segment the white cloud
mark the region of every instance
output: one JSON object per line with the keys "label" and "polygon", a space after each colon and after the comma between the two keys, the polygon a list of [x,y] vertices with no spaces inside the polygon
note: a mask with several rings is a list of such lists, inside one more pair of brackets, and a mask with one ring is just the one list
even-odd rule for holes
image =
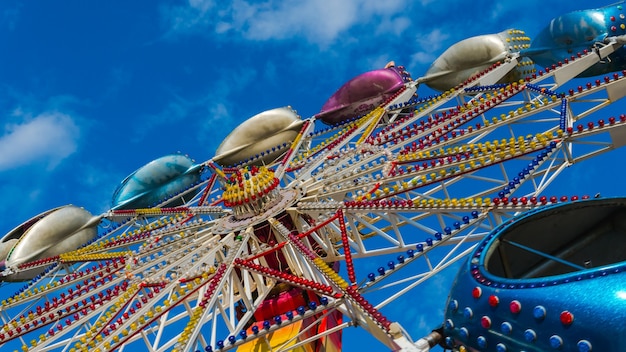
{"label": "white cloud", "polygon": [[5,27],[11,31],[15,30],[19,18],[20,12],[20,6],[16,6],[18,7],[4,9],[0,14],[0,26]]}
{"label": "white cloud", "polygon": [[36,162],[43,162],[50,169],[54,168],[59,163],[77,150],[77,144],[80,133],[79,128],[70,116],[59,112],[47,112],[32,118],[28,116],[20,123],[13,123],[4,125],[4,132],[0,137],[0,171],[9,170]]}
{"label": "white cloud", "polygon": [[230,104],[214,100],[208,108],[208,113],[206,118],[200,125],[198,139],[208,139],[205,137],[210,136],[209,141],[210,151],[213,152],[218,147],[221,142],[237,125],[238,119],[233,116],[232,107]]}
{"label": "white cloud", "polygon": [[95,163],[93,159],[91,163],[81,163],[81,167],[75,170],[74,174],[76,181],[72,184],[78,189],[86,190],[83,192],[74,192],[72,195],[72,204],[89,205],[89,210],[94,214],[106,212],[110,208],[112,195],[114,191],[120,183],[131,171],[127,170],[122,171],[117,168],[115,164],[105,162]]}
{"label": "white cloud", "polygon": [[449,34],[438,29],[434,29],[427,33],[422,33],[416,36],[415,39],[418,51],[417,51],[411,55],[411,59],[410,67],[417,66],[430,65],[437,57],[441,52],[442,43],[446,43],[450,36]]}
{"label": "white cloud", "polygon": [[423,65],[432,63],[436,57],[436,56],[429,52],[421,51],[420,51],[411,55],[410,64],[411,67],[417,66],[421,66]]}
{"label": "white cloud", "polygon": [[[333,1],[321,0],[271,0],[260,3],[250,3],[244,0],[233,1],[230,6],[217,6],[213,0],[189,0],[187,6],[165,9],[165,15],[170,27],[170,34],[189,31],[204,31],[208,29],[218,34],[236,33],[245,39],[258,41],[303,38],[309,42],[324,47],[336,41],[351,28],[358,25],[362,26],[371,22],[374,27],[372,31],[388,33],[397,35],[408,27],[409,21],[406,17],[397,17],[405,9],[406,0],[391,0],[383,2],[376,0]],[[386,23],[394,25],[379,26],[375,23]]]}
{"label": "white cloud", "polygon": [[135,143],[154,143],[153,139],[154,132],[175,128],[181,123],[192,125],[196,140],[201,143],[210,143],[207,149],[213,151],[221,141],[247,114],[241,115],[241,110],[247,108],[245,104],[232,104],[234,94],[240,94],[259,77],[259,71],[249,67],[239,67],[234,69],[223,69],[218,71],[211,82],[199,94],[187,95],[180,95],[175,88],[169,88],[167,96],[170,98],[162,104],[163,108],[158,112],[139,116],[133,123],[142,128],[134,128],[129,140]]}
{"label": "white cloud", "polygon": [[376,56],[368,56],[363,59],[364,63],[364,70],[368,70],[379,69],[385,67],[385,65],[391,61],[395,61],[397,59],[388,53],[384,53]]}
{"label": "white cloud", "polygon": [[172,31],[176,32],[189,30],[197,26],[206,25],[210,19],[208,15],[210,10],[214,8],[214,2],[210,0],[189,0],[187,6],[171,7],[164,8],[163,11],[166,15],[168,21]]}
{"label": "white cloud", "polygon": [[[198,127],[198,135],[197,137],[199,141],[211,141],[208,149],[212,152],[216,149],[224,138],[240,123],[253,115],[247,116],[247,108],[237,108],[236,104],[231,103],[233,94],[237,94],[257,78],[258,72],[254,70],[248,70],[241,69],[223,73],[216,81],[215,86],[200,100],[206,109],[202,109],[203,115]],[[235,86],[227,83],[235,81],[234,76],[239,84]]]}
{"label": "white cloud", "polygon": [[382,35],[387,34],[392,34],[396,36],[400,36],[404,32],[410,28],[411,24],[411,19],[404,17],[394,17],[392,18],[386,18],[382,20],[378,26],[377,33]]}
{"label": "white cloud", "polygon": [[436,28],[429,32],[424,34],[420,34],[416,37],[416,41],[418,45],[422,48],[426,48],[432,51],[436,51],[441,48],[441,44],[446,42],[449,37],[449,33],[445,33],[440,29]]}

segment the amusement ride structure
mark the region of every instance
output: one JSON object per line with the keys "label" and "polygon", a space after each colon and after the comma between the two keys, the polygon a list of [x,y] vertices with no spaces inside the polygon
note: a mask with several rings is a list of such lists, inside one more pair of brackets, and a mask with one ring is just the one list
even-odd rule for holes
{"label": "amusement ride structure", "polygon": [[[624,318],[626,256],[618,251],[624,244],[626,200],[545,194],[546,188],[568,167],[626,144],[626,115],[606,116],[602,110],[626,96],[626,21],[621,3],[603,8],[562,15],[533,40],[517,29],[462,40],[445,51],[422,78],[412,78],[403,67],[394,65],[357,76],[339,89],[314,117],[303,119],[289,107],[267,110],[247,120],[226,137],[212,159],[198,163],[184,155],[167,155],[143,166],[126,178],[115,192],[111,210],[96,216],[77,206],[65,206],[47,211],[19,225],[0,240],[2,290],[13,293],[0,302],[0,347],[28,351],[341,351],[343,328],[356,326],[374,336],[388,350],[427,351],[433,348],[461,351],[618,351],[626,342],[626,327],[610,323]],[[410,336],[401,325],[413,317],[384,315],[384,308],[452,264],[466,260],[451,291],[443,321],[427,336]],[[424,83],[442,93],[422,98],[416,90]],[[578,291],[599,292],[589,301]]]}

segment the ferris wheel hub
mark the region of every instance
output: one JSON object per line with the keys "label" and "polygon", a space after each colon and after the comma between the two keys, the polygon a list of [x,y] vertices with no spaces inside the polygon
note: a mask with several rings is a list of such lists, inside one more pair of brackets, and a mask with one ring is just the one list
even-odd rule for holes
{"label": "ferris wheel hub", "polygon": [[238,220],[242,220],[263,213],[274,205],[280,199],[281,195],[278,190],[279,181],[274,175],[274,171],[263,166],[261,167],[252,166],[238,169],[228,178],[225,191],[223,195],[224,205],[232,208],[234,217]]}
{"label": "ferris wheel hub", "polygon": [[262,167],[240,168],[230,176],[223,196],[224,204],[232,209],[232,215],[220,219],[212,229],[212,233],[221,234],[239,231],[262,222],[282,212],[297,203],[306,193],[304,186],[300,185],[292,188],[281,188],[279,180],[274,175],[274,171],[263,166]]}

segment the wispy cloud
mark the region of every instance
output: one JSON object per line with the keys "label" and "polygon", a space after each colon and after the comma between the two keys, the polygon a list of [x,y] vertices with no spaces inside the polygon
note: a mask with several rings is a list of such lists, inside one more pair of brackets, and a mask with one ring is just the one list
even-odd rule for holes
{"label": "wispy cloud", "polygon": [[[220,74],[214,84],[206,94],[197,101],[204,107],[201,111],[202,116],[196,120],[198,124],[196,140],[205,143],[209,141],[207,146],[211,156],[223,139],[229,133],[239,124],[256,113],[249,110],[250,108],[232,102],[242,99],[240,94],[259,76],[257,70],[240,68],[229,71],[225,71]],[[232,84],[232,82],[237,82],[237,84]],[[267,74],[272,75],[269,71]]]}
{"label": "wispy cloud", "polygon": [[130,172],[129,170],[120,171],[113,163],[94,163],[88,164],[84,163],[77,169],[74,184],[77,188],[87,191],[79,192],[75,192],[72,196],[74,204],[89,205],[89,211],[95,214],[104,212],[110,209],[112,196],[115,189]]}
{"label": "wispy cloud", "polygon": [[14,30],[18,22],[20,11],[20,7],[19,5],[15,7],[5,9],[0,12],[0,26],[5,27],[12,31]]}
{"label": "wispy cloud", "polygon": [[366,25],[370,27],[370,32],[398,34],[408,28],[410,21],[403,14],[407,0],[392,0],[384,2],[374,0],[337,1],[315,0],[289,0],[283,1],[271,0],[260,3],[254,3],[243,0],[237,0],[226,6],[217,6],[213,0],[189,0],[185,6],[170,7],[163,10],[170,35],[188,32],[209,31],[215,34],[224,35],[234,33],[246,40],[261,41],[295,39],[303,39],[309,43],[321,46],[327,46],[338,40],[353,27]]}
{"label": "wispy cloud", "polygon": [[[244,98],[236,99],[232,96],[243,94],[249,84],[260,75],[257,70],[250,68],[235,68],[226,70],[217,70],[214,79],[201,92],[183,96],[178,93],[175,87],[165,87],[167,100],[163,104],[161,110],[155,113],[140,116],[135,123],[141,127],[134,130],[131,139],[133,143],[152,144],[156,142],[152,136],[174,129],[179,129],[182,123],[188,126],[193,126],[194,133],[186,136],[185,141],[176,141],[176,150],[192,145],[197,147],[197,143],[202,143],[205,149],[212,153],[224,137],[246,117],[252,116],[245,104],[236,104],[232,101],[240,101]],[[207,157],[205,154],[198,157]]]}
{"label": "wispy cloud", "polygon": [[60,112],[46,112],[32,117],[17,109],[13,114],[22,118],[21,122],[4,124],[4,132],[0,136],[0,171],[5,171],[33,163],[43,163],[49,169],[53,169],[64,159],[76,152],[80,133],[80,129],[71,116]]}
{"label": "wispy cloud", "polygon": [[[482,0],[475,6],[467,7],[465,2],[454,0],[446,2],[426,0],[419,1],[393,0],[382,2],[375,0],[330,1],[322,0],[269,0],[258,2],[247,0],[235,0],[228,4],[219,4],[214,0],[188,0],[185,5],[163,8],[162,14],[167,30],[166,37],[171,39],[190,34],[204,35],[211,41],[235,43],[244,42],[267,42],[290,45],[285,55],[304,67],[312,60],[314,65],[337,58],[333,66],[342,66],[345,58],[351,57],[350,67],[357,67],[362,71],[381,67],[380,62],[393,60],[408,67],[416,77],[425,72],[430,64],[448,47],[458,41],[474,35],[496,33],[510,27],[524,27],[532,31],[538,25],[527,18],[521,24],[518,16],[511,15],[520,11],[519,4],[494,5]],[[451,12],[450,8],[465,8],[460,12]],[[342,69],[336,68],[334,73],[341,77]]]}
{"label": "wispy cloud", "polygon": [[415,38],[417,51],[412,54],[410,60],[410,67],[431,64],[437,57],[438,53],[439,53],[443,43],[446,43],[450,35],[437,27],[429,32],[418,34]]}

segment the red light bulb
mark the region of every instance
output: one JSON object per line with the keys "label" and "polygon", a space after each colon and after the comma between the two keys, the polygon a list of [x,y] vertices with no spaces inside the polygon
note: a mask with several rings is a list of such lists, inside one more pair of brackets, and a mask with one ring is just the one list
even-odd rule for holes
{"label": "red light bulb", "polygon": [[573,323],[574,317],[572,313],[568,311],[562,311],[560,315],[560,320],[563,325],[570,325]]}
{"label": "red light bulb", "polygon": [[481,326],[486,329],[489,329],[491,326],[491,319],[487,316],[483,316],[481,319]]}
{"label": "red light bulb", "polygon": [[519,301],[515,300],[513,300],[510,304],[509,306],[510,310],[513,314],[518,314],[521,310],[521,304]]}

